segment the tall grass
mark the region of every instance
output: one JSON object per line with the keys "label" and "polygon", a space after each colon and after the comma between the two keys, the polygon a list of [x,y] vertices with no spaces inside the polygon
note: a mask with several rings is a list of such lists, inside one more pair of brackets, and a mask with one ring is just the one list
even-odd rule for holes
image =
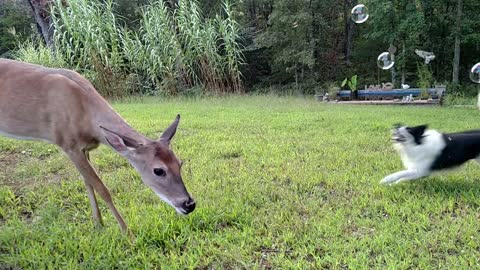
{"label": "tall grass", "polygon": [[55,28],[54,36],[55,42],[55,47],[64,57],[67,62],[78,69],[89,69],[95,71],[94,83],[102,94],[109,96],[123,95],[121,88],[117,82],[123,80],[126,76],[122,71],[123,63],[123,52],[120,41],[121,32],[113,12],[113,0],[107,0],[102,2],[83,0],[69,1],[67,5],[63,0],[54,0],[52,7],[52,17]]}
{"label": "tall grass", "polygon": [[109,96],[125,95],[128,90],[125,82],[131,82],[133,77],[142,82],[143,88],[152,93],[177,94],[185,89],[199,86],[212,93],[242,92],[240,66],[243,58],[239,44],[239,27],[233,18],[230,3],[224,2],[224,16],[218,16],[213,20],[207,20],[203,15],[197,1],[180,1],[170,9],[161,1],[152,1],[142,9],[139,30],[128,29],[120,26],[115,14],[113,0],[97,1],[82,0],[65,2],[61,0],[53,0],[52,16],[55,29],[54,37],[57,51],[69,65],[79,70],[93,71],[93,82],[102,94]]}
{"label": "tall grass", "polygon": [[240,36],[240,29],[238,24],[233,18],[232,5],[229,0],[225,0],[223,3],[224,11],[226,15],[225,18],[217,15],[216,20],[218,26],[219,32],[224,50],[224,61],[221,61],[226,64],[225,70],[227,73],[227,77],[230,81],[230,85],[235,92],[239,92],[242,88],[241,83],[241,74],[239,68],[239,64],[243,63],[243,57],[241,49],[238,40]]}
{"label": "tall grass", "polygon": [[123,38],[123,43],[125,55],[134,71],[141,74],[158,89],[162,89],[168,93],[173,94],[177,93],[178,67],[182,62],[180,45],[175,34],[173,26],[173,22],[163,1],[155,1],[145,8],[142,13],[141,26],[137,34],[132,32],[128,33]]}
{"label": "tall grass", "polygon": [[123,43],[126,57],[136,72],[145,76],[149,82],[166,92],[171,94],[179,92],[179,85],[187,88],[200,85],[208,91],[216,93],[233,92],[242,92],[239,68],[242,58],[239,42],[238,26],[232,17],[230,6],[227,2],[224,6],[226,17],[219,16],[214,20],[206,20],[203,16],[197,1],[191,1],[180,1],[174,10],[168,10],[163,1],[153,1],[143,10],[140,30],[136,33],[131,32],[124,36]]}
{"label": "tall grass", "polygon": [[232,81],[229,77],[227,58],[225,56],[225,52],[222,48],[222,24],[216,22],[224,23],[223,19],[205,21],[199,8],[197,1],[180,1],[175,13],[176,28],[181,42],[185,64],[188,70],[195,82],[200,83],[207,89],[214,93],[229,92],[235,92],[235,86],[229,83]]}

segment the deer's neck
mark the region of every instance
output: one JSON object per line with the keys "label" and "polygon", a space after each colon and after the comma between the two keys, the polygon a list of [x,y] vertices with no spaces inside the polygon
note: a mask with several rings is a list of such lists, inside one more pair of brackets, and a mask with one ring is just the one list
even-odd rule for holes
{"label": "deer's neck", "polygon": [[91,110],[94,114],[93,116],[94,122],[93,124],[96,131],[96,138],[101,144],[109,145],[101,129],[103,127],[114,132],[118,133],[140,142],[144,142],[146,139],[146,137],[139,133],[126,122],[113,108],[109,103],[102,98],[100,100],[96,100],[96,104],[95,108]]}

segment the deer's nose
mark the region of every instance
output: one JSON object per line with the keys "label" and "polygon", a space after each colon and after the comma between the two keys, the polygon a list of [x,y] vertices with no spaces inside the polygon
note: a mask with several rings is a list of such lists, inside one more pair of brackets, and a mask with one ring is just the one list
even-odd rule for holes
{"label": "deer's nose", "polygon": [[187,214],[193,212],[196,206],[195,201],[191,198],[190,198],[184,202],[183,205],[184,210],[186,210]]}

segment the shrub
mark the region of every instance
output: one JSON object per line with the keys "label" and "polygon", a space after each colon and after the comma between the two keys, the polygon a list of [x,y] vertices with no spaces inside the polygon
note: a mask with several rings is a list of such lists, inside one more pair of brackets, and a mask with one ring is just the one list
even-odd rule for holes
{"label": "shrub", "polygon": [[18,48],[14,54],[15,58],[21,61],[53,68],[68,68],[67,64],[64,60],[61,55],[55,53],[49,48],[45,46],[43,42],[34,37],[31,38],[31,39],[19,44]]}

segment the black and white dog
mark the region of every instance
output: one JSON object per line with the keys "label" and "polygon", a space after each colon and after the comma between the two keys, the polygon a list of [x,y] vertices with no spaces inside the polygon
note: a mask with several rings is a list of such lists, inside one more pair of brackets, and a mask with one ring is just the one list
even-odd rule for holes
{"label": "black and white dog", "polygon": [[427,130],[427,125],[411,127],[396,125],[392,131],[392,138],[394,142],[394,147],[400,154],[405,170],[387,176],[379,183],[384,184],[391,184],[418,179],[427,176],[436,171],[453,168],[459,166],[472,159],[476,159],[480,163],[480,130],[475,130],[449,134],[441,133],[435,130]]}

